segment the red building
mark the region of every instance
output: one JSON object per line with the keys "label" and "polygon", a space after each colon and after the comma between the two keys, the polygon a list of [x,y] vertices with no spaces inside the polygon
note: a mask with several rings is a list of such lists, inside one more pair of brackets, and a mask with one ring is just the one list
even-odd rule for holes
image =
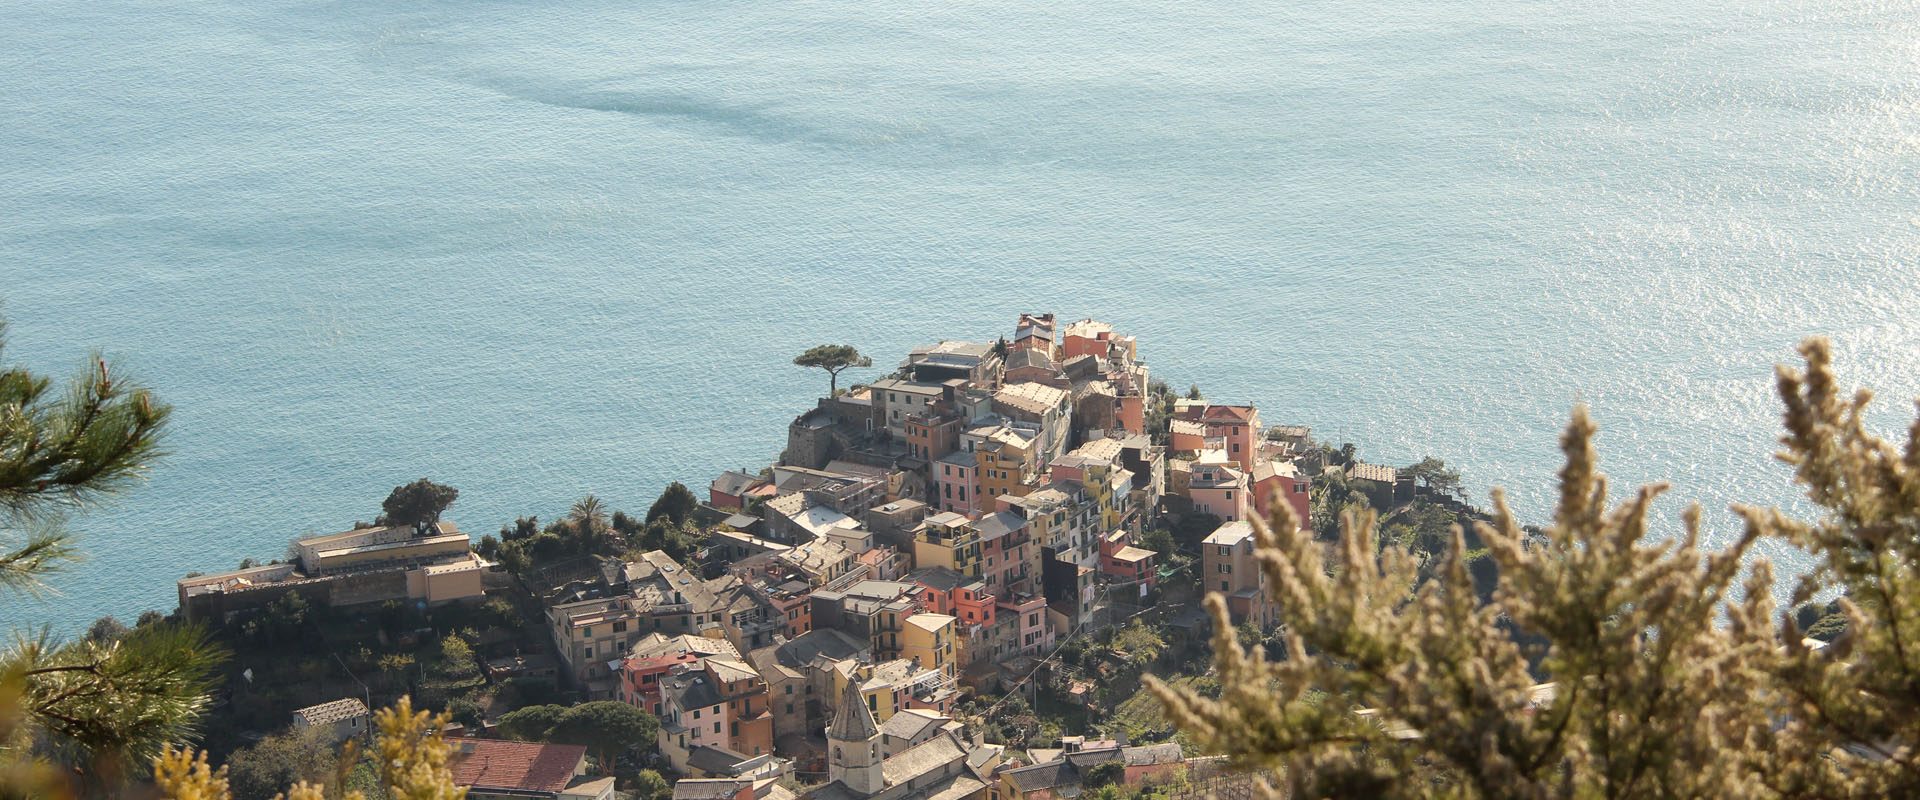
{"label": "red building", "polygon": [[1154,551],[1132,546],[1128,543],[1125,531],[1120,531],[1103,539],[1101,545],[1101,572],[1116,582],[1136,582],[1150,589],[1156,585],[1157,577],[1156,568],[1159,554]]}
{"label": "red building", "polygon": [[994,621],[995,597],[988,591],[984,582],[944,567],[932,567],[911,572],[907,579],[924,588],[930,612],[955,617],[961,630],[976,625],[990,628]]}

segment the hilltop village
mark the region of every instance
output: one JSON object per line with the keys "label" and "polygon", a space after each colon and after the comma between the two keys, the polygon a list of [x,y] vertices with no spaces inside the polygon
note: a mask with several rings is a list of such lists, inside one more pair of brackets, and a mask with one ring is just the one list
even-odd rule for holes
{"label": "hilltop village", "polygon": [[[1064,324],[1044,314],[1019,316],[1009,335],[987,343],[944,341],[911,350],[885,378],[833,391],[792,420],[779,463],[716,475],[702,498],[676,483],[644,518],[608,513],[591,497],[548,526],[527,517],[477,542],[438,515],[458,492],[425,481],[394,496],[426,498],[419,514],[390,498],[386,517],[346,532],[294,541],[284,561],[180,580],[178,616],[211,623],[244,648],[228,709],[256,730],[291,723],[333,741],[365,734],[369,704],[406,693],[456,714],[456,777],[479,797],[611,798],[623,794],[696,800],[949,800],[1207,794],[1233,780],[1215,759],[1187,751],[1137,683],[1144,670],[1205,685],[1207,623],[1196,602],[1205,592],[1223,593],[1244,636],[1256,641],[1277,623],[1254,563],[1251,520],[1286,502],[1300,520],[1324,519],[1326,502],[1444,509],[1420,528],[1450,524],[1460,505],[1432,489],[1442,471],[1394,470],[1315,443],[1303,426],[1267,426],[1256,407],[1179,395],[1151,377],[1138,340],[1094,319]],[[613,744],[612,734],[563,735],[568,712],[608,701],[647,713],[657,724],[650,741]]]}

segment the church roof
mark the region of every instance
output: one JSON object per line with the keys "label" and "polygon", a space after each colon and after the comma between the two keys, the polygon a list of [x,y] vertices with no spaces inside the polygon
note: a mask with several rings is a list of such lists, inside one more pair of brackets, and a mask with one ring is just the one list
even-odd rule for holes
{"label": "church roof", "polygon": [[868,741],[879,735],[879,729],[874,717],[859,689],[857,681],[849,681],[828,731],[828,738],[837,741]]}

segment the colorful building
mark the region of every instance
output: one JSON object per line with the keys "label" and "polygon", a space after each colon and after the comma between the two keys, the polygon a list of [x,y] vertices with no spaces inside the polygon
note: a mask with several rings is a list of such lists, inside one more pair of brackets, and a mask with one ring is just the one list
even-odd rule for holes
{"label": "colorful building", "polygon": [[906,618],[901,635],[900,657],[924,668],[939,670],[950,679],[957,673],[956,645],[956,618],[950,615],[927,613],[920,613]]}
{"label": "colorful building", "polygon": [[974,453],[957,449],[936,460],[930,465],[933,481],[933,506],[943,511],[970,515],[978,513],[982,503],[978,459]]}
{"label": "colorful building", "polygon": [[1235,623],[1251,620],[1263,628],[1269,628],[1277,622],[1277,612],[1268,594],[1264,575],[1254,555],[1254,533],[1251,523],[1244,521],[1230,521],[1224,523],[1203,540],[1201,550],[1203,568],[1200,584],[1205,591],[1222,594]]}

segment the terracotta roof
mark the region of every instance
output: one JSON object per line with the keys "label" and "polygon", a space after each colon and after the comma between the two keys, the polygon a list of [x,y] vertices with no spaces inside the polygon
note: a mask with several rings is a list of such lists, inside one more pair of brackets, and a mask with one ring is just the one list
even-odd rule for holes
{"label": "terracotta roof", "polygon": [[1249,421],[1255,412],[1254,408],[1249,406],[1209,405],[1203,413],[1203,419],[1230,419],[1240,421]]}
{"label": "terracotta roof", "polygon": [[566,788],[585,757],[588,748],[578,745],[562,745],[479,739],[468,739],[455,742],[456,752],[451,768],[455,784],[462,787],[549,792],[558,792]]}

